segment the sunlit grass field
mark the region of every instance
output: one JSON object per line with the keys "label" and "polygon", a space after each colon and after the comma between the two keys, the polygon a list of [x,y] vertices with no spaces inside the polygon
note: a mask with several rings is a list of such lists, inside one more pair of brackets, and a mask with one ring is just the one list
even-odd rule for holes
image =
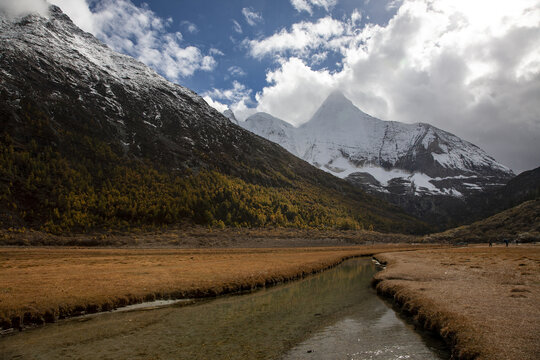
{"label": "sunlit grass field", "polygon": [[455,357],[461,359],[537,359],[540,352],[540,342],[537,337],[540,332],[540,246],[512,244],[509,248],[499,244],[493,247],[486,246],[449,249],[426,250],[408,253],[383,254],[381,258],[389,263],[386,270],[375,275],[375,281],[382,281],[376,286],[379,292],[391,297],[405,311],[414,315],[420,324],[441,334],[449,343],[454,345]]}
{"label": "sunlit grass field", "polygon": [[0,317],[4,328],[55,321],[59,318],[80,314],[111,310],[116,307],[151,300],[205,297],[250,290],[301,277],[335,265],[346,258],[389,251],[419,248],[411,244],[352,247],[297,248],[263,249],[199,249],[195,250],[145,249],[32,248],[4,248],[0,250]]}

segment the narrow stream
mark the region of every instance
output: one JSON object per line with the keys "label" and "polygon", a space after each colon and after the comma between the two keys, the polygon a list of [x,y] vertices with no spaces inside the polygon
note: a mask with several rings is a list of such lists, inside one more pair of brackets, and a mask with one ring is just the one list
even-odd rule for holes
{"label": "narrow stream", "polygon": [[303,280],[245,295],[224,297],[187,306],[171,306],[158,309],[118,312],[68,320],[0,338],[0,359],[207,359],[448,359],[449,354],[441,341],[416,332],[379,298],[370,287],[370,280],[376,271],[375,266],[367,259],[350,260],[335,268]]}

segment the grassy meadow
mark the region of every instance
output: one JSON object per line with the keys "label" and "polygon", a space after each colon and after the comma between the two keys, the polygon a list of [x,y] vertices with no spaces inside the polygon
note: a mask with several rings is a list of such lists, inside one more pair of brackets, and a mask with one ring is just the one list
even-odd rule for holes
{"label": "grassy meadow", "polygon": [[452,347],[456,359],[537,359],[540,352],[538,336],[540,332],[540,247],[533,245],[509,246],[497,245],[493,247],[451,248],[400,253],[383,254],[377,258],[388,263],[387,269],[376,274],[374,281],[379,293],[391,298],[400,309],[414,316],[420,325],[441,334]]}
{"label": "grassy meadow", "polygon": [[69,248],[0,248],[0,319],[4,328],[21,327],[25,324],[38,324],[55,321],[60,318],[101,311],[107,311],[120,306],[158,299],[200,298],[251,290],[302,277],[335,265],[350,257],[371,255],[379,252],[415,249],[419,247],[406,244],[351,247],[256,249],[199,249],[183,250],[161,249],[107,249]]}

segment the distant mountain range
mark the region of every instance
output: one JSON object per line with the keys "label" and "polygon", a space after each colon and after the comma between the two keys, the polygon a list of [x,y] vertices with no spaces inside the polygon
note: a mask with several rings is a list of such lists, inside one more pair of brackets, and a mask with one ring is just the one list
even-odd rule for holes
{"label": "distant mountain range", "polygon": [[[382,121],[361,111],[338,90],[329,95],[309,121],[297,127],[265,113],[256,113],[238,124],[254,133],[279,144],[293,154],[307,161],[318,168],[350,182],[384,199],[399,205],[409,212],[442,228],[460,223],[471,214],[462,211],[469,197],[499,189],[515,176],[510,169],[499,163],[480,148],[452,134],[425,123],[408,124],[392,121]],[[236,120],[230,111],[227,116]]]}
{"label": "distant mountain range", "polygon": [[273,143],[257,136],[232,123],[191,90],[169,82],[142,63],[113,51],[91,35],[77,28],[59,8],[51,6],[49,18],[31,15],[15,19],[0,15],[0,194],[0,227],[29,227],[58,233],[69,232],[175,226],[186,222],[215,226],[280,226],[353,229],[362,228],[398,232],[425,232],[425,225],[389,203],[368,195],[350,184],[312,166]]}

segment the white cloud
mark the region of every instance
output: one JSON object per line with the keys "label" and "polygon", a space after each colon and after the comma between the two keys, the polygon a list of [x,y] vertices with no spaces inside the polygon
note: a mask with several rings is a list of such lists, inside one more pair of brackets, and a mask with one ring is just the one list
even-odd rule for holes
{"label": "white cloud", "polygon": [[45,0],[0,0],[0,11],[6,14],[11,17],[17,17],[22,16],[33,13],[38,14],[42,16],[48,17],[48,5]]}
{"label": "white cloud", "polygon": [[86,0],[47,0],[51,3],[60,7],[64,13],[66,13],[72,20],[78,26],[85,31],[96,35],[97,28],[95,24],[95,16],[90,10]]}
{"label": "white cloud", "polygon": [[212,55],[217,55],[222,56],[226,55],[220,50],[215,48],[210,48],[209,53]]}
{"label": "white cloud", "polygon": [[189,21],[185,20],[187,21],[182,21],[181,24],[186,28],[189,33],[197,33],[199,30],[197,26],[193,23]]}
{"label": "white cloud", "polygon": [[221,113],[228,109],[228,106],[218,101],[214,101],[210,96],[206,95],[204,95],[203,98],[208,104],[217,110]]}
{"label": "white cloud", "polygon": [[242,8],[242,14],[244,15],[246,22],[250,25],[255,27],[256,23],[261,22],[263,19],[261,14],[256,12],[251,8]]}
{"label": "white cloud", "polygon": [[[235,80],[231,89],[214,89],[203,94],[203,97],[207,103],[217,109],[218,111],[223,112],[226,108],[230,108],[238,119],[244,119],[257,111],[253,106],[254,105],[251,99],[252,90],[247,88],[245,85]],[[231,104],[227,106],[224,102]]]}
{"label": "white cloud", "polygon": [[247,95],[249,96],[251,94],[251,90],[246,88],[246,86],[235,80],[231,89],[215,89],[208,91],[203,95],[208,96],[214,99],[233,101],[238,101],[242,99]]}
{"label": "white cloud", "polygon": [[328,58],[328,51],[323,51],[325,52],[318,52],[312,55],[310,59],[311,60],[311,64],[316,65],[320,64]]}
{"label": "white cloud", "polygon": [[331,8],[335,6],[338,0],[290,0],[292,6],[299,12],[305,11],[312,15],[314,6],[324,8],[328,12]]}
{"label": "white cloud", "polygon": [[238,33],[241,34],[243,33],[242,27],[241,26],[237,21],[233,19],[232,21],[233,23],[233,30]]}
{"label": "white cloud", "polygon": [[[217,63],[213,56],[217,53],[210,51],[210,55],[204,55],[198,47],[182,45],[183,37],[180,32],[172,33],[166,30],[172,22],[172,18],[164,19],[158,16],[145,4],[140,7],[136,6],[129,0],[100,0],[94,3],[91,10],[86,0],[48,0],[58,6],[83,30],[90,32],[115,50],[132,56],[152,67],[172,81],[177,81],[181,78],[193,75],[197,71],[210,71],[214,69]],[[183,22],[189,32],[197,31],[196,25],[188,22]]]}
{"label": "white cloud", "polygon": [[312,50],[329,49],[339,49],[345,39],[347,24],[329,17],[324,17],[315,22],[301,22],[292,25],[291,30],[283,29],[271,36],[260,40],[251,40],[247,39],[242,43],[249,48],[249,54],[254,57],[259,58],[266,56],[273,56],[277,54],[283,55],[289,52],[296,56],[309,54]]}
{"label": "white cloud", "polygon": [[[406,122],[427,122],[456,134],[482,147],[501,162],[519,171],[540,165],[540,57],[540,10],[537,0],[494,1],[482,0],[471,1],[465,0],[405,0],[392,3],[400,8],[386,26],[368,25],[361,29],[355,28],[359,16],[353,14],[350,19],[339,24],[337,20],[325,18],[330,25],[323,31],[313,23],[298,23],[267,38],[245,42],[252,57],[279,56],[278,68],[267,72],[267,86],[256,95],[257,110],[268,112],[294,124],[307,121],[327,94],[338,87],[361,109],[380,118]],[[342,68],[334,72],[313,69],[309,64],[313,57],[332,50],[342,55]]]}
{"label": "white cloud", "polygon": [[354,9],[351,15],[351,24],[354,26],[359,25],[361,21],[362,17],[362,13],[357,9]]}
{"label": "white cloud", "polygon": [[192,75],[196,70],[210,71],[214,69],[216,65],[215,59],[210,56],[204,56],[199,49],[193,46],[188,46],[184,48],[180,47],[173,36],[165,36],[166,41],[162,46],[157,57],[154,57],[155,51],[147,50],[139,55],[139,59],[149,65],[159,69],[166,74],[164,75],[171,79],[175,79]]}
{"label": "white cloud", "polygon": [[299,12],[305,11],[311,14],[312,14],[312,8],[308,0],[291,0],[291,5]]}
{"label": "white cloud", "polygon": [[397,8],[398,8],[402,5],[403,1],[404,0],[392,0],[387,3],[385,7],[387,11],[392,11]]}
{"label": "white cloud", "polygon": [[334,88],[337,83],[335,77],[326,70],[314,71],[307,66],[301,59],[295,58],[290,58],[282,64],[279,69],[267,73],[266,79],[270,86],[265,87],[262,92],[256,94],[256,99],[258,103],[257,110],[269,113],[277,117],[295,124],[299,124],[305,121],[307,116],[311,116],[318,104],[322,102],[327,95],[326,90]]}
{"label": "white cloud", "polygon": [[241,67],[237,66],[230,66],[227,71],[230,75],[238,77],[246,76],[246,74],[244,70]]}

